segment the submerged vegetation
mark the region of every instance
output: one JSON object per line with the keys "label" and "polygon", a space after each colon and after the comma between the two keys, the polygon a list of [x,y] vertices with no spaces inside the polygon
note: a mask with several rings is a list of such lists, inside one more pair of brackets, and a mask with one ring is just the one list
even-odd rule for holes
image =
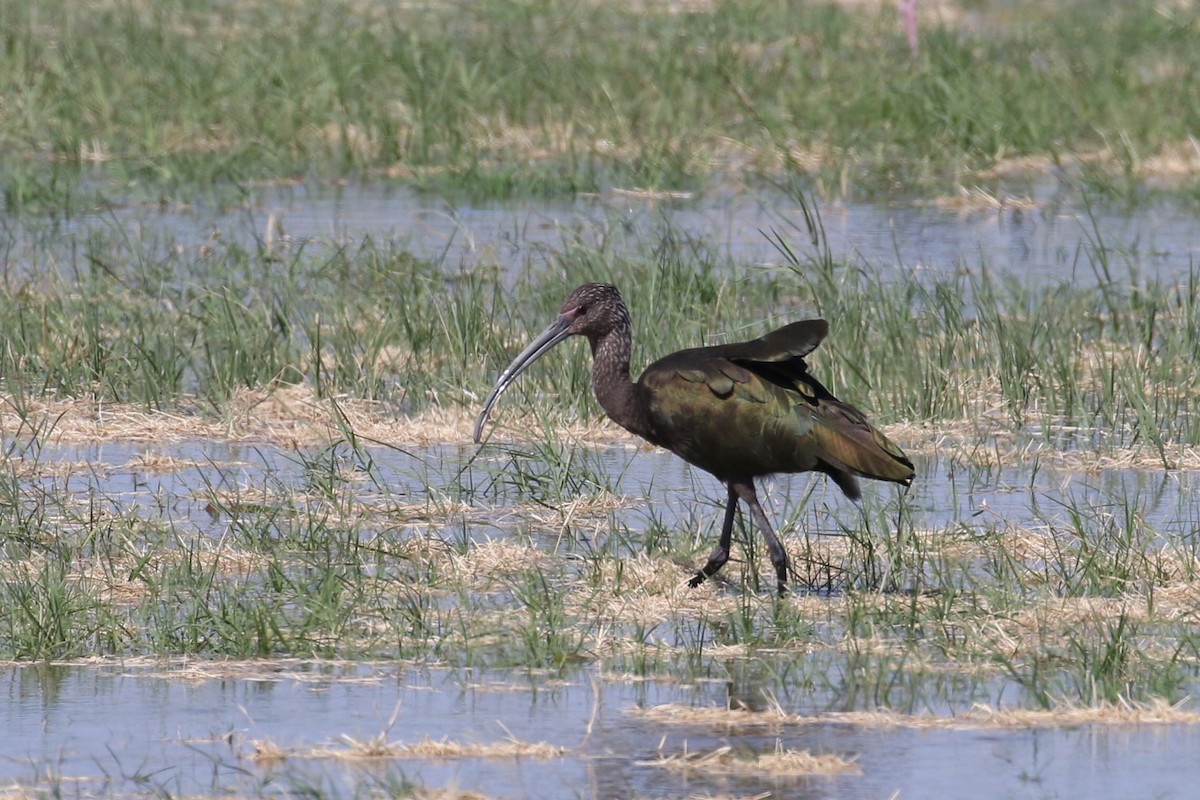
{"label": "submerged vegetation", "polygon": [[6,209],[58,212],[127,200],[191,204],[199,186],[224,191],[262,181],[323,180],[357,173],[399,179],[428,189],[486,197],[567,195],[615,187],[689,192],[723,180],[807,178],[825,196],[945,194],[1027,172],[1068,174],[1098,193],[1137,198],[1152,184],[1195,193],[1200,102],[1196,82],[1200,17],[1185,3],[921,3],[921,49],[912,57],[892,4],[740,2],[649,3],[536,1],[524,2],[393,4],[308,0],[288,5],[283,25],[278,4],[256,0],[218,5],[177,0],[158,3],[57,0],[48,4],[0,4],[0,69],[2,181]]}

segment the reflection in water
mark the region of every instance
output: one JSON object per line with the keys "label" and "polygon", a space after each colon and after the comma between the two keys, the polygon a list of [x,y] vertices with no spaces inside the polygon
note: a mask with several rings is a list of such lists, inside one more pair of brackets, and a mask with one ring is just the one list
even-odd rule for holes
{"label": "reflection in water", "polygon": [[[671,703],[721,707],[733,699],[722,684],[593,682],[583,673],[553,686],[513,680],[511,675],[408,669],[387,664],[247,665],[196,662],[189,666],[20,666],[0,673],[7,683],[6,724],[0,731],[0,781],[42,792],[137,794],[147,793],[273,795],[284,789],[318,785],[334,796],[359,796],[364,785],[410,780],[431,787],[450,786],[495,797],[594,797],[773,794],[857,798],[955,796],[984,798],[1022,796],[1032,781],[1039,796],[1113,797],[1187,796],[1190,774],[1175,767],[1190,760],[1200,745],[1200,731],[1195,726],[1118,728],[1083,726],[1067,729],[912,730],[827,723],[741,730],[698,724],[664,724],[626,713],[629,708]],[[567,747],[562,758],[352,761],[291,759],[261,762],[252,759],[257,743],[269,742],[281,748],[344,748],[343,735],[362,742],[385,732],[390,742],[415,743],[425,738],[484,743],[515,739]],[[774,750],[776,743],[785,748],[856,757],[862,774],[822,778],[731,777],[666,771],[650,764],[660,753],[703,752],[730,745],[744,752]]]}

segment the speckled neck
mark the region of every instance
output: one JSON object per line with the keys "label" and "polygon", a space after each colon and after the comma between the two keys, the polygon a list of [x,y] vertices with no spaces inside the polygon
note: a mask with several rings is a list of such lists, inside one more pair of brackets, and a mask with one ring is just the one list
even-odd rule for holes
{"label": "speckled neck", "polygon": [[630,380],[631,329],[627,323],[614,328],[602,336],[589,337],[593,356],[592,373],[593,389],[599,402],[610,418],[630,432],[647,438],[648,430],[644,410],[638,402],[637,386]]}

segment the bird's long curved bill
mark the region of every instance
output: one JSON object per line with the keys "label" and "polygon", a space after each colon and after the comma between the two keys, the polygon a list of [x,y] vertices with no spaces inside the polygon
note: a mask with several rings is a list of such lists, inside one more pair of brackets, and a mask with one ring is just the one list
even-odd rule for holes
{"label": "bird's long curved bill", "polygon": [[539,358],[570,335],[571,320],[560,316],[550,325],[523,351],[503,371],[485,401],[474,428],[474,442],[480,442],[482,430],[493,407],[501,395],[515,380],[522,373]]}

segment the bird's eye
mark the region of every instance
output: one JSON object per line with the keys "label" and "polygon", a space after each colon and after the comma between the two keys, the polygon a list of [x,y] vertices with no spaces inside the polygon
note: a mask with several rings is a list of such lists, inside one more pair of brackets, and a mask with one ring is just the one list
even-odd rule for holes
{"label": "bird's eye", "polygon": [[577,311],[577,315],[580,316],[586,315],[588,308],[588,304],[583,304],[578,307]]}

